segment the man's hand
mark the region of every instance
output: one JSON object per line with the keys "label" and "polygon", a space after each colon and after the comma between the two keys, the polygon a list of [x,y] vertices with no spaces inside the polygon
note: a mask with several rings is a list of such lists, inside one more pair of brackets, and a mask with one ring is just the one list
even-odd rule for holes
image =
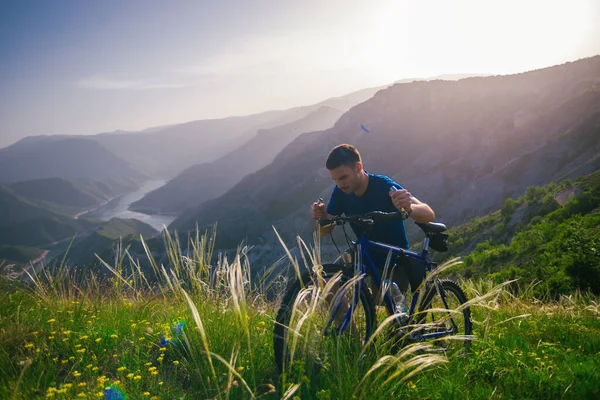
{"label": "man's hand", "polygon": [[389,194],[391,198],[393,205],[399,210],[404,210],[410,213],[412,204],[411,195],[407,190],[403,189],[402,190],[390,191]]}
{"label": "man's hand", "polygon": [[310,210],[311,217],[316,220],[329,218],[330,217],[326,210],[326,204],[320,201],[319,202],[315,202],[311,205]]}

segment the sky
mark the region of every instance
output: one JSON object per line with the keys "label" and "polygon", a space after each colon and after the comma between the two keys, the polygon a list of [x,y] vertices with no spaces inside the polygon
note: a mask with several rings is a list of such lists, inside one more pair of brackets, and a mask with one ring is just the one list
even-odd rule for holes
{"label": "sky", "polygon": [[133,130],[200,119],[243,115],[310,104],[365,88],[389,84],[397,80],[458,73],[507,74],[542,68],[600,54],[600,0],[283,0],[157,1],[3,0],[0,4],[0,147],[7,146],[26,136],[56,134],[91,134],[121,130]]}

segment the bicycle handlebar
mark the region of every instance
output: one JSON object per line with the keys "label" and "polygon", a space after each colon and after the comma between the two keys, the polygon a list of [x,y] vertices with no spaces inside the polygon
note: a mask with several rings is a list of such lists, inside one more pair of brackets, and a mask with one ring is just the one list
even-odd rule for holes
{"label": "bicycle handlebar", "polygon": [[343,216],[339,216],[329,219],[322,219],[318,220],[319,225],[323,226],[332,225],[330,224],[341,225],[350,222],[367,225],[373,225],[376,221],[398,220],[396,219],[405,220],[409,217],[409,214],[405,211],[390,212],[374,211],[361,215]]}

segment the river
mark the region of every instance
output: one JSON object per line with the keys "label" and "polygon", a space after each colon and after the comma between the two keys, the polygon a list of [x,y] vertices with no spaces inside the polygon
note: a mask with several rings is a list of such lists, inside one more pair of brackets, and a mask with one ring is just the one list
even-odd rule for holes
{"label": "river", "polygon": [[86,214],[86,217],[99,219],[108,221],[113,218],[132,218],[147,223],[159,231],[163,231],[163,225],[167,226],[177,217],[174,215],[162,215],[160,214],[150,215],[128,210],[130,204],[142,198],[148,193],[164,185],[168,181],[164,180],[154,180],[146,182],[137,190],[112,200],[108,203],[99,209]]}

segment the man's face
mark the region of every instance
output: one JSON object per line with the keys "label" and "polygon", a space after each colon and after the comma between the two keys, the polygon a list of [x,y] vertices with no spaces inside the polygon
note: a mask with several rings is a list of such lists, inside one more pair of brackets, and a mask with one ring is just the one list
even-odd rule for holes
{"label": "man's face", "polygon": [[329,171],[332,178],[340,190],[347,194],[352,193],[358,189],[360,182],[359,177],[359,173],[361,169],[360,163],[356,163],[354,166],[342,165]]}

